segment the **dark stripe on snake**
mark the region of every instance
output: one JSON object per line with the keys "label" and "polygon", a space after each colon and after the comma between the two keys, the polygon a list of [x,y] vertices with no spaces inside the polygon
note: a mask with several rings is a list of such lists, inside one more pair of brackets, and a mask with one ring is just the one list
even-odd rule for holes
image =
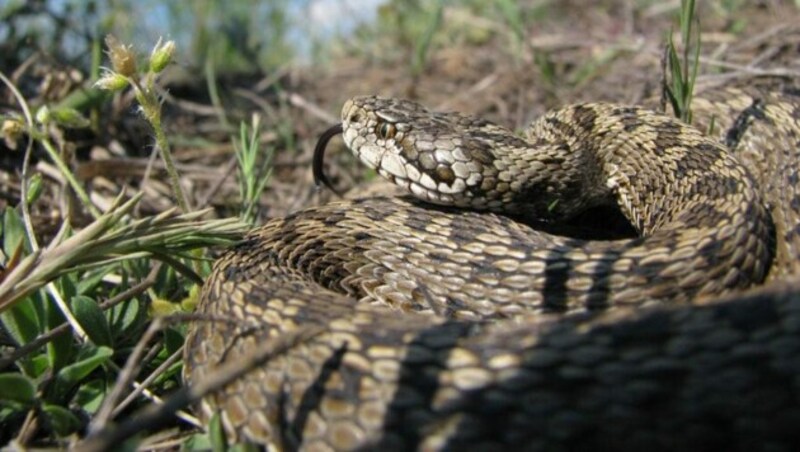
{"label": "dark stripe on snake", "polygon": [[747,108],[740,112],[730,128],[726,131],[724,142],[727,147],[735,151],[740,141],[746,132],[753,119],[767,119],[763,110],[764,104],[761,99],[754,99],[753,103]]}
{"label": "dark stripe on snake", "polygon": [[542,292],[543,300],[543,305],[547,310],[560,311],[565,311],[567,308],[568,291],[567,284],[573,271],[574,264],[565,254],[568,250],[577,246],[582,242],[570,239],[561,246],[552,248],[544,260],[545,265],[544,276],[544,287]]}
{"label": "dark stripe on snake", "polygon": [[[326,391],[325,386],[335,372],[339,371],[342,365],[342,359],[347,350],[347,346],[345,343],[343,346],[335,350],[333,354],[326,359],[319,372],[315,380],[307,389],[303,394],[300,402],[298,405],[297,413],[283,432],[284,440],[284,446],[289,450],[297,450],[298,446],[303,443],[303,433],[310,414],[319,410]],[[288,413],[285,413],[279,418],[288,419]]]}
{"label": "dark stripe on snake", "polygon": [[[414,407],[432,407],[434,397],[440,388],[439,375],[447,366],[447,362],[452,350],[457,346],[460,340],[470,335],[476,326],[461,322],[447,322],[421,330],[409,344],[408,353],[400,365],[400,374],[393,400],[389,402],[388,409],[383,421],[383,430],[397,432],[393,435],[383,435],[379,442],[361,450],[416,450],[425,436],[424,430],[430,427],[424,414],[412,411]],[[414,350],[434,350],[434,361],[422,361],[414,355]],[[408,400],[415,400],[415,404],[409,408]],[[437,372],[430,372],[435,368]],[[401,444],[396,443],[399,439]]]}

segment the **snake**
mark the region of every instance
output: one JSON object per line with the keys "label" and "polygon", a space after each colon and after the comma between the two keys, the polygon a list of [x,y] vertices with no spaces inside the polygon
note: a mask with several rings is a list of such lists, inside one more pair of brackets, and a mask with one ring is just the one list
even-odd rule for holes
{"label": "snake", "polygon": [[[317,332],[287,346],[264,363],[205,398],[198,410],[206,421],[218,412],[230,440],[257,443],[273,450],[494,450],[502,448],[534,450],[678,450],[789,450],[800,441],[800,203],[800,91],[793,85],[748,82],[706,90],[692,99],[693,124],[645,107],[607,103],[572,104],[547,113],[530,125],[524,137],[484,119],[453,112],[435,112],[413,101],[373,96],[353,97],[343,105],[340,122],[321,135],[312,168],[319,183],[330,184],[321,167],[329,140],[338,134],[359,160],[409,194],[345,199],[301,210],[258,227],[218,259],[201,292],[198,311],[214,320],[193,322],[187,336],[184,373],[189,385],[260,348],[310,327]],[[559,230],[562,223],[590,227],[605,220],[607,208],[619,213],[630,223],[633,235],[599,239]]]}

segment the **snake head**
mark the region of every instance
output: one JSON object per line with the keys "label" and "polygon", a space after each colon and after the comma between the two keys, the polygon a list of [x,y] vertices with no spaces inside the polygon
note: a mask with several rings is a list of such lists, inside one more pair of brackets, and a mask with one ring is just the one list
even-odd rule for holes
{"label": "snake head", "polygon": [[494,157],[486,143],[476,139],[474,132],[484,126],[496,127],[485,121],[454,113],[433,112],[412,101],[372,96],[362,96],[349,99],[343,107],[341,127],[345,144],[361,161],[387,179],[404,188],[420,199],[443,205],[479,205],[486,201],[476,198],[474,189],[480,186],[484,178],[496,171],[493,165]]}

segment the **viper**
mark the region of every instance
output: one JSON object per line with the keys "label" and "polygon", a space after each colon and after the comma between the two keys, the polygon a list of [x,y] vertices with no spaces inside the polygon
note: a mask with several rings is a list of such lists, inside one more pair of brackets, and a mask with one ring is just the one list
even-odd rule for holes
{"label": "viper", "polygon": [[[315,155],[314,172],[320,182],[330,184],[321,167],[329,138],[341,133],[348,148],[366,164],[410,195],[345,200],[302,210],[257,228],[218,260],[200,295],[199,313],[222,320],[194,323],[185,348],[185,375],[190,382],[260,346],[311,326],[318,331],[206,399],[201,410],[206,418],[218,410],[231,439],[251,441],[282,449],[344,450],[399,449],[598,448],[635,450],[709,447],[728,450],[785,449],[800,442],[800,291],[798,279],[800,100],[797,89],[787,84],[765,87],[739,84],[705,92],[693,101],[693,125],[642,107],[600,103],[570,105],[546,114],[531,125],[524,138],[501,126],[463,114],[434,112],[414,102],[373,96],[354,97],[344,104],[340,122],[322,136]],[[596,208],[612,208],[627,219],[636,236],[602,241],[560,232],[560,226]]]}

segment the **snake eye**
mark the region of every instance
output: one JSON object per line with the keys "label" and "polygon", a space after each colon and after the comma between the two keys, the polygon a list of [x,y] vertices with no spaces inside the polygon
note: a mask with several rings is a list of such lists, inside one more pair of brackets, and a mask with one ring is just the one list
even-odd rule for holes
{"label": "snake eye", "polygon": [[378,137],[385,140],[390,139],[394,137],[396,133],[396,128],[392,123],[385,122],[378,125],[376,130]]}

